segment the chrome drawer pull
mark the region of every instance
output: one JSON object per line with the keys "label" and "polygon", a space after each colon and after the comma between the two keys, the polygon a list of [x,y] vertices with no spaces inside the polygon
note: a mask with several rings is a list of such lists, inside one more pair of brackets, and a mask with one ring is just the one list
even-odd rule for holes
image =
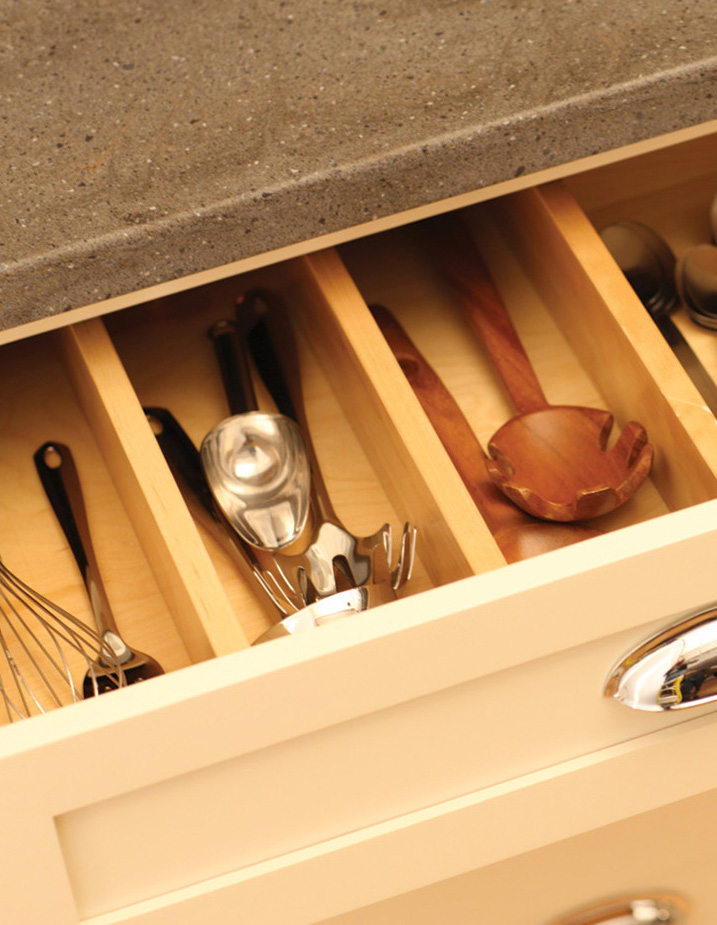
{"label": "chrome drawer pull", "polygon": [[687,905],[684,900],[672,895],[665,894],[642,898],[627,898],[593,904],[567,916],[550,922],[549,925],[677,925],[681,922],[686,923],[683,913],[687,912]]}
{"label": "chrome drawer pull", "polygon": [[717,700],[717,609],[713,608],[690,617],[650,638],[625,656],[612,671],[605,686],[605,696],[613,697],[622,704],[637,710],[655,712],[701,705]]}

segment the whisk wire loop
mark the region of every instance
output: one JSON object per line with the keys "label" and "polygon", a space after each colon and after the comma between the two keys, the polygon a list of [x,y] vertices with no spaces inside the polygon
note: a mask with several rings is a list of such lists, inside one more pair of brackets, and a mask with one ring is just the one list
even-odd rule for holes
{"label": "whisk wire loop", "polygon": [[105,681],[109,670],[116,687],[125,687],[126,677],[113,651],[106,641],[77,618],[36,591],[13,573],[0,560],[0,698],[10,721],[46,711],[51,708],[83,699],[83,693],[73,682],[72,660],[77,661],[91,681],[92,694],[100,693],[95,671],[99,668]]}

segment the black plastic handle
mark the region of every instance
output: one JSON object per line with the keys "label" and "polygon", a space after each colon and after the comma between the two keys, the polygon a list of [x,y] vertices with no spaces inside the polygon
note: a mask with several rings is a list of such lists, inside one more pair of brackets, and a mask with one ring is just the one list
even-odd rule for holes
{"label": "black plastic handle", "polygon": [[[271,309],[276,297],[273,293],[263,290],[250,290],[244,297],[239,307],[239,312],[245,312],[249,317],[245,319],[241,329],[245,331],[246,342],[259,374],[275,403],[279,413],[298,421],[295,405],[274,344],[267,319],[267,311]],[[260,308],[263,302],[264,309]]]}
{"label": "black plastic handle", "polygon": [[156,438],[159,446],[176,480],[185,484],[190,494],[214,520],[218,520],[214,499],[203,469],[199,451],[179,422],[167,409],[159,407],[143,407],[144,412]]}
{"label": "black plastic handle", "polygon": [[[79,481],[73,459],[68,447],[53,441],[48,441],[35,452],[33,459],[47,497],[71,548],[81,574],[85,575],[88,564],[88,558],[77,521],[66,488],[66,483],[74,482],[75,490],[79,490]],[[50,465],[47,458],[51,453],[57,465]],[[85,519],[82,512],[81,517]]]}
{"label": "black plastic handle", "polygon": [[238,335],[237,325],[231,320],[222,319],[211,326],[207,334],[213,342],[231,414],[235,415],[258,410],[258,405],[244,346]]}
{"label": "black plastic handle", "polygon": [[101,635],[107,632],[118,633],[95,555],[80,481],[71,451],[66,445],[49,440],[36,451],[33,458],[45,492],[73,553],[89,596],[98,629]]}

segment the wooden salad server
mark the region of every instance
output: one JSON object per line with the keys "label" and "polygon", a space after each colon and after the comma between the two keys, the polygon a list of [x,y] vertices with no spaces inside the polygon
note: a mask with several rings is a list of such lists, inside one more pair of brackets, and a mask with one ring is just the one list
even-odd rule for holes
{"label": "wooden salad server", "polygon": [[614,419],[610,412],[591,408],[548,404],[527,355],[487,269],[464,226],[449,216],[431,220],[430,252],[486,350],[517,413],[493,435],[488,445],[487,470],[491,478],[514,503],[537,518],[559,521],[585,520],[607,513],[627,501],[648,477],[654,454],[643,425],[629,421],[611,449],[606,447]]}
{"label": "wooden salad server", "polygon": [[382,306],[370,306],[373,316],[413,390],[507,562],[515,562],[601,534],[599,530],[579,524],[553,523],[536,519],[518,508],[501,492],[488,475],[484,451],[459,406],[435,371],[427,362],[390,311]]}

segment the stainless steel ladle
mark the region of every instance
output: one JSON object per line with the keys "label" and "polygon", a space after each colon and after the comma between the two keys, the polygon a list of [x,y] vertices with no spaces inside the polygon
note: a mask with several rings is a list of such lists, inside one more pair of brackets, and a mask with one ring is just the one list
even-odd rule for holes
{"label": "stainless steel ladle", "polygon": [[306,632],[332,622],[354,616],[374,606],[395,599],[395,591],[389,583],[372,584],[341,591],[308,604],[301,589],[290,585],[284,572],[276,566],[273,554],[244,543],[233,530],[220,510],[208,486],[198,451],[180,424],[166,408],[146,407],[145,413],[156,439],[194,518],[214,536],[249,581],[255,584],[264,602],[270,604],[273,616],[279,620],[251,644],[258,644],[283,636]]}

